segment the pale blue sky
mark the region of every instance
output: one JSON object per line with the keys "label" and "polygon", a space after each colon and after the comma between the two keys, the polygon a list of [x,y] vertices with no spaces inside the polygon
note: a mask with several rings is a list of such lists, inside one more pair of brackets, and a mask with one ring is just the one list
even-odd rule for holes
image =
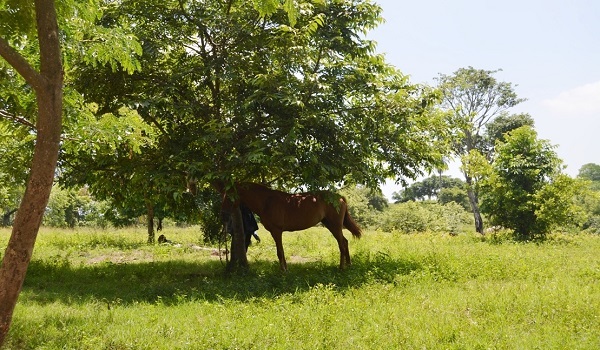
{"label": "pale blue sky", "polygon": [[[459,68],[471,66],[477,69],[504,70],[495,75],[497,79],[515,84],[518,95],[529,100],[514,108],[512,112],[527,112],[534,118],[539,137],[557,145],[557,152],[567,166],[566,172],[574,177],[582,165],[588,163],[600,164],[600,0],[547,1],[533,0],[478,1],[474,0],[421,0],[417,1],[375,0],[383,9],[384,24],[366,36],[378,42],[377,51],[386,55],[386,60],[411,77],[412,82],[433,84],[438,73],[451,74]],[[389,196],[401,187],[387,184],[383,192]],[[456,168],[450,175],[459,176]]]}

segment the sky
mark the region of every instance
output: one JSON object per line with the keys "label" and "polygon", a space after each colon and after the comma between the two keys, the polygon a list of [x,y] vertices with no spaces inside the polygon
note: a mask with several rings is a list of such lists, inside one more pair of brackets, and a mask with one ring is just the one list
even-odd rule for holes
{"label": "sky", "polygon": [[[386,22],[367,34],[367,38],[377,42],[377,52],[385,54],[387,62],[397,67],[415,83],[435,84],[434,78],[441,74],[451,75],[460,68],[472,66],[477,69],[502,70],[494,75],[497,80],[512,83],[518,96],[528,100],[510,110],[511,113],[529,113],[534,119],[539,138],[549,140],[566,166],[565,172],[574,177],[585,163],[600,163],[600,1],[596,0],[491,0],[420,0],[416,1],[388,0],[375,0],[382,8]],[[390,182],[381,189],[389,199],[392,192],[401,190],[400,186]],[[448,175],[461,177],[456,163],[450,166]]]}

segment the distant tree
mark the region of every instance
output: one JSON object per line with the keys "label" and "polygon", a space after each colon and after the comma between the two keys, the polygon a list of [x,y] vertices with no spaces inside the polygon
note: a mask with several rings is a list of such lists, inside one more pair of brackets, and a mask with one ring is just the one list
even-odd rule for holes
{"label": "distant tree", "polygon": [[440,190],[452,188],[464,188],[464,183],[462,180],[444,175],[442,176],[432,176],[420,181],[414,182],[400,193],[393,193],[393,199],[397,202],[395,203],[410,201],[430,199],[439,199]]}
{"label": "distant tree", "polygon": [[[460,158],[464,166],[465,161],[461,159],[469,154],[472,150],[477,150],[481,153],[485,153],[485,127],[493,119],[524,100],[518,98],[511,83],[497,81],[493,75],[500,71],[479,70],[472,67],[458,69],[453,75],[440,74],[437,79],[439,88],[443,95],[442,107],[452,112],[449,121],[454,134],[453,153]],[[474,217],[476,231],[483,234],[483,222],[480,214],[478,194],[476,190],[476,182],[472,174],[467,171],[467,167],[462,167],[467,187],[467,192]]]}
{"label": "distant tree", "polygon": [[583,165],[580,169],[578,174],[578,178],[590,181],[592,183],[590,185],[592,189],[596,191],[600,191],[600,165],[592,163],[588,163]]}
{"label": "distant tree", "polygon": [[451,202],[455,202],[461,206],[466,210],[470,211],[471,209],[468,197],[467,192],[463,186],[456,186],[454,187],[442,188],[438,195],[438,202],[441,204],[446,204]]}
{"label": "distant tree", "polygon": [[556,226],[580,223],[583,218],[581,210],[573,200],[582,190],[580,183],[561,173],[562,163],[548,141],[537,139],[537,134],[531,127],[525,126],[508,133],[504,142],[497,142],[495,155],[491,165],[484,164],[480,171],[484,176],[480,184],[482,188],[482,211],[488,215],[492,224],[512,229],[520,239],[530,239],[544,236]]}
{"label": "distant tree", "polygon": [[589,189],[590,191],[589,195],[579,198],[582,206],[589,215],[587,221],[583,224],[582,228],[589,232],[600,233],[600,165],[592,163],[586,163],[580,169],[577,178],[583,181]]}
{"label": "distant tree", "polygon": [[515,114],[502,113],[487,123],[485,133],[483,138],[484,142],[483,146],[481,150],[490,161],[493,156],[496,141],[500,141],[504,142],[506,133],[523,126],[527,126],[534,127],[534,119],[527,113]]}

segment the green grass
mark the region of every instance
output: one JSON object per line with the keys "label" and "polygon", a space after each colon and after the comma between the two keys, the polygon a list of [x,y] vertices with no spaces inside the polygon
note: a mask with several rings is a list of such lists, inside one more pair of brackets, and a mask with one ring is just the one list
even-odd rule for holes
{"label": "green grass", "polygon": [[[260,230],[262,242],[249,248],[250,273],[228,276],[219,257],[212,255],[217,248],[199,249],[199,231],[193,229],[167,229],[166,237],[182,245],[146,246],[144,230],[92,231],[66,231],[46,229],[41,231],[6,346],[10,349],[594,349],[600,348],[600,237],[586,235],[552,236],[544,242],[528,243],[484,239],[467,233],[454,237],[432,234],[406,235],[367,231],[361,240],[349,240],[353,264],[347,271],[338,271],[339,255],[334,237],[322,228],[283,234],[289,273],[279,273],[274,244],[267,232]],[[0,229],[0,247],[3,253],[10,231]]]}

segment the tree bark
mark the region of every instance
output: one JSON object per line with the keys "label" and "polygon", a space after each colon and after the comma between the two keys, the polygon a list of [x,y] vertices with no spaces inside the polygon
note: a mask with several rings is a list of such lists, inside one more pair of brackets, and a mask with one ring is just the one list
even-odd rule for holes
{"label": "tree bark", "polygon": [[231,214],[232,233],[231,250],[231,258],[227,266],[227,272],[245,271],[249,268],[247,259],[245,241],[243,224],[241,212],[239,206],[234,208]]}
{"label": "tree bark", "polygon": [[483,223],[479,207],[477,194],[473,188],[472,178],[469,176],[465,176],[467,185],[467,192],[471,208],[473,212],[474,220],[475,224],[476,232],[483,234]]}
{"label": "tree bark", "polygon": [[152,244],[155,242],[154,221],[154,206],[152,202],[148,201],[146,201],[147,213],[147,228],[148,238],[147,243]]}
{"label": "tree bark", "polygon": [[6,45],[6,41],[0,40],[0,53],[35,90],[38,109],[37,134],[30,174],[25,193],[14,221],[12,233],[5,252],[0,270],[0,347],[4,342],[9,330],[15,305],[20,294],[44,212],[51,192],[58,155],[62,121],[62,94],[63,76],[55,5],[53,0],[35,0],[35,6],[38,37],[40,48],[40,73],[36,72],[21,55]]}

